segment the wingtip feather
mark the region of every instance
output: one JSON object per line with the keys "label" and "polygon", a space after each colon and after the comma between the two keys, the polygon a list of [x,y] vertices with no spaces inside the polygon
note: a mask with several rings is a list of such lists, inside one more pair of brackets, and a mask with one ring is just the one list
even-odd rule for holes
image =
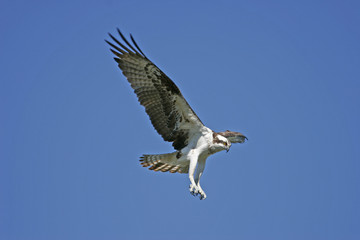
{"label": "wingtip feather", "polygon": [[136,42],[133,36],[132,35],[131,33],[130,36],[130,37],[133,43],[140,53],[146,58],[148,58],[146,56],[142,51]]}

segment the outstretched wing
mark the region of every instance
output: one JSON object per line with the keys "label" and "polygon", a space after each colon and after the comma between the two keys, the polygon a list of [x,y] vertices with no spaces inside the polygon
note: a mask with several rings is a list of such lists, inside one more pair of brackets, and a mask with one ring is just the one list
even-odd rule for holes
{"label": "outstretched wing", "polygon": [[184,98],[179,89],[170,78],[165,75],[159,68],[148,59],[138,46],[131,35],[130,36],[134,46],[130,44],[120,31],[121,30],[117,29],[120,36],[125,44],[122,43],[110,34],[109,35],[118,46],[110,42],[105,40],[112,48],[111,51],[116,55],[115,60],[122,72],[126,77],[138,98],[140,104],[144,106],[147,114],[148,114],[153,125],[157,132],[162,136],[165,141],[173,142],[173,146],[176,150],[180,150],[188,144],[188,140],[191,135],[199,130],[204,126],[201,121]]}
{"label": "outstretched wing", "polygon": [[224,132],[219,132],[217,133],[225,137],[232,143],[244,143],[246,139],[248,138],[239,132],[235,132],[227,130]]}

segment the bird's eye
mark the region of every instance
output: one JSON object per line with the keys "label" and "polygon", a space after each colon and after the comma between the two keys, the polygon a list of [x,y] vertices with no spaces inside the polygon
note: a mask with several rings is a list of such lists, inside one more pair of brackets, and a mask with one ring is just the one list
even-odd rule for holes
{"label": "bird's eye", "polygon": [[227,146],[227,142],[223,142],[223,145],[226,146]]}

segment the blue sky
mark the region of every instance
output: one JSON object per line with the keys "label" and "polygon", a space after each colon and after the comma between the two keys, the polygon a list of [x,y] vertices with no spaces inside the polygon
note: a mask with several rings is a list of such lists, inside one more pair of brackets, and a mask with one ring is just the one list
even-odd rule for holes
{"label": "blue sky", "polygon": [[[360,239],[360,152],[359,148],[360,96],[360,18],[358,1],[186,1],[179,2],[171,1],[4,1],[0,5],[0,238],[5,240],[90,239],[290,239]],[[247,143],[233,146],[229,153],[221,152],[209,158],[201,184],[209,197],[204,202],[188,194],[188,175],[156,173],[141,167],[137,161],[143,153],[167,153],[173,150],[153,129],[143,107],[139,105],[129,85],[114,62],[105,41],[108,32],[114,33],[117,26],[126,34],[132,33],[145,54],[175,82],[203,122],[215,131],[230,129],[244,133],[250,139]]]}

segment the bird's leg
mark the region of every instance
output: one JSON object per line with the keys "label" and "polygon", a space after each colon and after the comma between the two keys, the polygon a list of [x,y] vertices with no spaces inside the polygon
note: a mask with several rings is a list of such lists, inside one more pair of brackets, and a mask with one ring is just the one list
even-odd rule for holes
{"label": "bird's leg", "polygon": [[190,193],[194,196],[198,194],[199,192],[199,190],[196,183],[195,184],[194,175],[195,170],[198,160],[198,154],[195,154],[195,150],[191,155],[190,159],[189,168],[189,179],[191,183],[189,187]]}
{"label": "bird's leg", "polygon": [[206,159],[202,159],[198,161],[197,169],[196,170],[195,181],[198,188],[198,192],[200,195],[200,200],[204,200],[206,197],[206,195],[202,188],[201,189],[200,183],[200,179],[203,173],[205,167]]}

